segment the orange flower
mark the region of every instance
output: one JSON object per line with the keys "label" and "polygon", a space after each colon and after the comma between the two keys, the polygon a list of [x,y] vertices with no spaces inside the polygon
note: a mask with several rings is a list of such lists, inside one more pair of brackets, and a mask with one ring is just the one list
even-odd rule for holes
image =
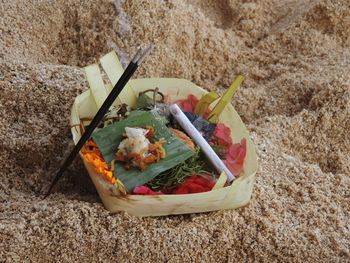
{"label": "orange flower", "polygon": [[104,160],[101,153],[98,148],[96,144],[91,140],[89,140],[82,149],[81,151],[85,160],[91,164],[96,172],[102,175],[105,180],[113,184],[115,184],[116,180],[114,176],[112,171],[108,168],[108,166]]}

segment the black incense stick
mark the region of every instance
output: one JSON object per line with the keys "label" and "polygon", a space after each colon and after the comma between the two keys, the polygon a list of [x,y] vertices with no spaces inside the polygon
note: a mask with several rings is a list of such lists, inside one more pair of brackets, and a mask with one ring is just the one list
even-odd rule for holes
{"label": "black incense stick", "polygon": [[69,166],[73,161],[78,153],[85,143],[91,136],[91,135],[113,103],[132,76],[138,67],[143,61],[150,53],[153,49],[153,45],[150,45],[143,53],[140,48],[132,60],[129,64],[120,78],[100,108],[82,136],[69,155],[65,160],[62,166],[61,166],[44,198],[48,196],[55,185],[62,176],[64,172]]}

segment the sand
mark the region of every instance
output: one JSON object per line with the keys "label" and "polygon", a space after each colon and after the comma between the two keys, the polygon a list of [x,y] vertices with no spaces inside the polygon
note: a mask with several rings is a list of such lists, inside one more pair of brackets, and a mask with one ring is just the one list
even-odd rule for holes
{"label": "sand", "polygon": [[[115,1],[89,0],[83,1],[16,0],[1,2],[0,7],[0,150],[0,262],[350,262],[350,8],[349,1],[313,0],[270,0],[256,1],[234,0],[193,0]],[[69,112],[75,96],[88,88],[82,68],[114,48],[125,64],[138,45],[154,41],[158,48],[137,72],[138,77],[158,76],[186,78],[207,89],[222,92],[236,74],[243,73],[247,79],[234,98],[233,104],[250,130],[259,158],[259,169],[252,199],[247,207],[236,210],[190,215],[149,218],[136,218],[123,213],[111,215],[104,209],[80,160],[76,160],[49,198],[42,200],[42,190],[48,185],[60,163],[72,146],[69,128]]]}

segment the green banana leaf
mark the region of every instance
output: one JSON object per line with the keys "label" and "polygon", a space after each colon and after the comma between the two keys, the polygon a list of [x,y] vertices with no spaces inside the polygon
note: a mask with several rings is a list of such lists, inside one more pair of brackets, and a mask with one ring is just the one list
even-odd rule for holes
{"label": "green banana leaf", "polygon": [[153,108],[154,107],[154,103],[152,98],[145,94],[141,94],[137,99],[136,104],[136,109],[139,110],[148,110]]}
{"label": "green banana leaf", "polygon": [[115,154],[120,143],[124,139],[125,127],[137,127],[152,126],[155,130],[155,139],[159,140],[163,139],[167,141],[164,146],[166,153],[166,157],[158,162],[150,165],[143,171],[141,171],[137,168],[131,168],[127,171],[124,164],[120,162],[116,162],[115,171],[115,175],[125,186],[128,192],[132,191],[136,187],[144,184],[148,182],[164,171],[168,170],[183,162],[193,155],[194,153],[188,146],[171,134],[159,115],[154,112],[148,111],[133,111],[127,118],[121,121],[117,122],[102,129],[95,131],[92,136],[93,139],[99,148],[106,162],[109,163],[115,158]]}

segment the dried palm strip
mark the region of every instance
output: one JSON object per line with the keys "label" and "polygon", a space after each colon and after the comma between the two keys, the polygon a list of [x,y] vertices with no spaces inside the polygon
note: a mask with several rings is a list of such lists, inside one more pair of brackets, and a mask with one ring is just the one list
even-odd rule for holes
{"label": "dried palm strip", "polygon": [[224,187],[225,184],[227,180],[227,175],[224,173],[226,172],[222,172],[216,183],[212,189],[213,190],[218,189]]}
{"label": "dried palm strip", "polygon": [[85,73],[90,87],[90,90],[92,94],[97,107],[99,109],[106,99],[109,93],[106,88],[103,81],[99,67],[97,64],[93,64],[83,68],[85,69]]}
{"label": "dried palm strip", "polygon": [[[112,51],[107,54],[100,59],[101,64],[109,79],[112,85],[111,87],[115,85],[124,71],[122,66],[115,51]],[[119,95],[115,103],[119,104],[124,103],[128,104],[129,105],[134,105],[136,102],[137,97],[135,92],[133,90],[129,83],[128,83]]]}

